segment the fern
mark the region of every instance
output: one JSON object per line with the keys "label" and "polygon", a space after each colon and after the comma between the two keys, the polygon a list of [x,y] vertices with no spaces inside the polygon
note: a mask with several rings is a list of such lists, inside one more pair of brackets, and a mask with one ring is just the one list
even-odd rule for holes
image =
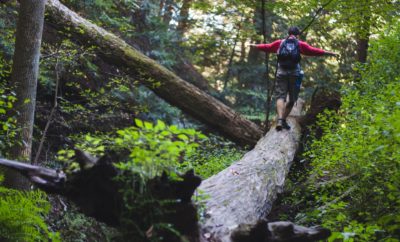
{"label": "fern", "polygon": [[44,217],[50,211],[50,204],[46,199],[46,195],[40,191],[29,191],[27,192],[10,189],[0,186],[0,241],[22,241],[26,242],[33,241],[60,241],[58,234],[50,232],[46,223]]}

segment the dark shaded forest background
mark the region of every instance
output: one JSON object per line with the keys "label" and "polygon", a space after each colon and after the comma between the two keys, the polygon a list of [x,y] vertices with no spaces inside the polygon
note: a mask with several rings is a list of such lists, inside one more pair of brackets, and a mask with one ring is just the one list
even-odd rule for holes
{"label": "dark shaded forest background", "polygon": [[[342,104],[340,110],[322,113],[317,124],[307,128],[302,141],[303,152],[297,156],[284,192],[276,202],[270,220],[289,220],[307,226],[319,224],[333,231],[329,241],[400,241],[400,43],[399,2],[394,0],[326,0],[273,1],[233,0],[218,1],[198,0],[64,0],[64,4],[85,18],[122,38],[130,45],[187,81],[208,93],[261,127],[274,120],[274,98],[268,106],[274,84],[276,57],[249,47],[250,43],[267,43],[286,37],[288,26],[298,26],[304,30],[300,38],[313,46],[339,53],[339,58],[304,57],[301,64],[305,74],[301,94],[308,107],[315,96],[340,96]],[[121,220],[134,214],[139,220],[124,224],[123,229],[115,230],[80,213],[74,205],[60,196],[48,196],[39,191],[21,191],[0,187],[0,240],[14,241],[130,241],[162,241],[163,230],[180,235],[172,226],[159,221],[165,211],[162,202],[154,200],[145,190],[129,187],[133,182],[144,188],[147,181],[165,172],[172,177],[191,169],[204,179],[217,173],[242,156],[250,147],[240,146],[223,137],[220,132],[205,125],[160,98],[125,69],[105,61],[98,54],[97,45],[89,46],[67,30],[61,30],[48,21],[46,14],[43,35],[38,83],[31,163],[72,172],[80,170],[79,164],[74,161],[76,147],[98,157],[112,151],[127,154],[118,166],[122,171],[132,173],[132,179],[121,178],[126,187],[122,194],[130,204]],[[10,158],[13,147],[19,142],[13,107],[17,99],[11,78],[16,26],[19,8],[18,1],[0,1],[0,157]]]}

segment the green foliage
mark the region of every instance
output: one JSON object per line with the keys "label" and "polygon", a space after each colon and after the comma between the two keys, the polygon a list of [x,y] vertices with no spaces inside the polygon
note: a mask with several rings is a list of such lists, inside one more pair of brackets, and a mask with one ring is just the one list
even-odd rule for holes
{"label": "green foliage", "polygon": [[400,233],[400,152],[398,148],[400,144],[400,102],[400,70],[396,67],[400,61],[400,27],[390,27],[385,35],[372,43],[370,63],[357,69],[361,74],[361,79],[353,85],[343,89],[343,104],[338,114],[328,113],[320,117],[318,125],[325,132],[322,138],[313,142],[308,154],[312,161],[313,170],[308,174],[311,194],[303,194],[302,199],[314,208],[306,213],[306,218],[301,218],[311,223],[319,223],[335,231],[329,241],[334,241],[339,238],[345,241],[399,241]]}
{"label": "green foliage", "polygon": [[[214,137],[210,140],[199,132],[192,129],[183,129],[173,125],[167,125],[163,122],[158,120],[156,124],[136,119],[134,127],[130,127],[106,134],[79,135],[71,138],[76,141],[78,147],[99,157],[112,150],[126,158],[115,165],[123,173],[117,178],[123,185],[122,194],[125,206],[121,218],[123,231],[122,238],[146,238],[145,231],[152,227],[151,241],[160,241],[162,234],[169,233],[179,237],[179,233],[169,224],[163,222],[163,218],[170,213],[176,201],[164,200],[157,199],[147,187],[147,182],[165,173],[173,180],[180,179],[177,175],[190,169],[194,169],[196,173],[206,178],[227,167],[232,162],[238,159],[243,154],[234,148],[232,143]],[[58,154],[59,160],[69,163],[71,172],[79,169],[78,164],[72,162],[73,150],[60,150]],[[198,195],[198,205],[202,201]],[[74,232],[73,236],[80,236]],[[138,218],[133,221],[132,218]]]}
{"label": "green foliage", "polygon": [[5,156],[10,147],[12,146],[14,141],[13,138],[15,137],[16,131],[15,120],[10,114],[12,110],[14,103],[16,100],[15,93],[11,91],[7,85],[11,72],[11,64],[3,58],[0,53],[0,155]]}
{"label": "green foliage", "polygon": [[54,233],[49,230],[44,218],[48,213],[50,209],[50,205],[45,194],[39,191],[34,191],[24,192],[10,189],[0,186],[0,241],[19,241],[23,242],[34,241],[60,241],[58,233]]}
{"label": "green foliage", "polygon": [[[179,180],[178,174],[194,167],[185,157],[192,156],[202,140],[207,139],[204,135],[193,129],[183,129],[173,125],[167,125],[159,119],[156,124],[144,121],[135,118],[135,126],[104,134],[98,133],[91,135],[79,135],[70,138],[77,141],[76,146],[95,155],[100,156],[112,151],[122,156],[121,161],[114,165],[122,172],[117,178],[123,187],[121,191],[124,202],[124,207],[121,215],[122,239],[133,238],[145,240],[145,231],[152,227],[152,236],[149,241],[159,241],[161,234],[167,232],[179,237],[179,233],[168,223],[163,222],[163,218],[170,212],[171,208],[177,201],[156,199],[146,185],[149,181],[165,174],[172,180]],[[76,171],[80,168],[72,159],[74,152],[68,149],[58,151],[58,160],[69,163],[69,171]]]}
{"label": "green foliage", "polygon": [[51,217],[52,226],[55,227],[60,234],[62,241],[69,241],[78,242],[93,241],[104,242],[115,241],[116,237],[120,236],[117,230],[113,228],[108,227],[92,218],[86,216],[78,212],[74,206],[69,206],[68,211],[58,214],[54,214],[52,218]]}
{"label": "green foliage", "polygon": [[[128,238],[132,236],[145,237],[144,231],[150,228],[152,236],[148,239],[151,241],[158,241],[162,240],[162,234],[167,233],[179,237],[179,232],[174,229],[170,224],[163,222],[163,218],[170,213],[171,206],[175,205],[178,201],[157,199],[153,193],[146,186],[148,180],[160,176],[164,173],[168,175],[171,180],[179,179],[178,173],[187,170],[190,166],[184,158],[193,154],[198,146],[198,142],[206,138],[203,134],[192,129],[181,129],[174,125],[170,126],[161,121],[154,124],[136,119],[135,121],[136,127],[132,127],[117,131],[117,137],[113,140],[117,151],[129,150],[129,159],[115,165],[124,173],[117,179],[124,184],[124,189],[121,190],[125,204],[125,211],[121,219],[125,223],[124,237]],[[142,218],[134,223],[131,218]]]}
{"label": "green foliage", "polygon": [[14,36],[16,29],[16,21],[18,14],[15,8],[17,3],[13,1],[9,1],[6,3],[2,3],[0,6],[0,56],[4,57],[8,60],[10,60],[12,56],[14,49],[14,40],[15,36]]}
{"label": "green foliage", "polygon": [[159,120],[155,125],[149,122],[144,122],[138,119],[135,120],[136,127],[132,127],[117,131],[118,136],[115,140],[115,144],[118,149],[126,149],[130,150],[129,160],[126,162],[121,162],[116,165],[119,169],[131,171],[140,173],[142,177],[153,178],[160,175],[166,171],[169,175],[176,176],[177,172],[183,161],[184,155],[189,155],[193,153],[198,146],[197,140],[206,139],[204,135],[192,129],[179,129],[176,125],[168,126],[163,122]]}
{"label": "green foliage", "polygon": [[[177,173],[186,171],[194,166],[185,161],[185,157],[191,156],[196,151],[200,141],[205,140],[206,136],[193,129],[183,129],[173,125],[167,125],[159,119],[156,124],[145,121],[139,119],[135,119],[135,126],[130,127],[113,132],[76,135],[69,137],[76,142],[76,147],[86,151],[98,157],[105,155],[105,150],[112,151],[123,154],[128,154],[127,158],[115,165],[121,170],[139,173],[145,180],[160,176],[164,172],[176,178]],[[77,163],[73,162],[74,151],[70,149],[63,149],[58,151],[57,159],[62,162],[69,164],[71,171],[79,169]]]}
{"label": "green foliage", "polygon": [[132,13],[134,11],[139,8],[138,4],[136,0],[125,0],[121,1],[109,0],[93,0],[83,1],[69,0],[65,3],[73,8],[81,10],[83,9],[86,15],[85,17],[88,17],[96,24],[103,27],[110,28],[129,37],[131,37],[133,33],[134,29],[133,30],[128,13]]}
{"label": "green foliage", "polygon": [[221,171],[226,168],[230,165],[235,161],[239,160],[243,155],[245,151],[244,150],[240,150],[236,147],[231,142],[225,141],[220,138],[214,136],[210,136],[209,140],[202,141],[198,151],[188,156],[186,164],[191,166],[194,169],[195,173],[205,179]]}
{"label": "green foliage", "polygon": [[16,4],[14,1],[6,4],[0,4],[0,156],[6,156],[11,147],[16,143],[14,139],[16,132],[15,120],[12,115],[12,111],[16,98],[15,93],[14,93],[10,84],[11,70],[12,63],[11,58],[14,50],[13,47],[15,30],[17,13],[14,9]]}

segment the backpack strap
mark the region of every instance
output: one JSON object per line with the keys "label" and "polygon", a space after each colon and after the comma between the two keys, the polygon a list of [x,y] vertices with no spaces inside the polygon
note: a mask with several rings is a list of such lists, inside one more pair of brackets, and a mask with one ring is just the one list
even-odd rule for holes
{"label": "backpack strap", "polygon": [[281,48],[284,43],[290,36],[287,37],[281,41],[280,45],[276,53],[279,54],[279,52]]}

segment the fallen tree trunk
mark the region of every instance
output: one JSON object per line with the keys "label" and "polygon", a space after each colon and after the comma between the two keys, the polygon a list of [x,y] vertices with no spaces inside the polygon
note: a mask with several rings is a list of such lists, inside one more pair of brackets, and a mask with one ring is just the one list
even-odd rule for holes
{"label": "fallen tree trunk", "polygon": [[301,128],[296,119],[300,114],[304,102],[299,100],[292,112],[288,122],[291,127],[289,131],[284,130],[279,132],[272,128],[257,144],[253,150],[245,154],[242,159],[234,163],[229,167],[204,181],[198,189],[207,196],[205,203],[204,221],[201,225],[200,232],[202,241],[225,242],[232,241],[232,236],[240,227],[240,225],[246,224],[251,227],[255,227],[261,222],[265,220],[278,193],[282,192],[285,179],[292,161],[298,148],[301,134]]}
{"label": "fallen tree trunk", "polygon": [[253,145],[257,142],[262,135],[262,130],[257,125],[246,119],[219,101],[182,79],[153,60],[144,55],[113,34],[91,23],[66,7],[57,0],[48,0],[46,8],[47,13],[46,21],[50,22],[54,28],[62,29],[68,31],[81,41],[81,43],[90,46],[96,46],[100,56],[107,62],[125,69],[130,74],[137,78],[144,85],[151,89],[159,96],[171,104],[177,107],[213,128],[232,140],[240,144]]}

